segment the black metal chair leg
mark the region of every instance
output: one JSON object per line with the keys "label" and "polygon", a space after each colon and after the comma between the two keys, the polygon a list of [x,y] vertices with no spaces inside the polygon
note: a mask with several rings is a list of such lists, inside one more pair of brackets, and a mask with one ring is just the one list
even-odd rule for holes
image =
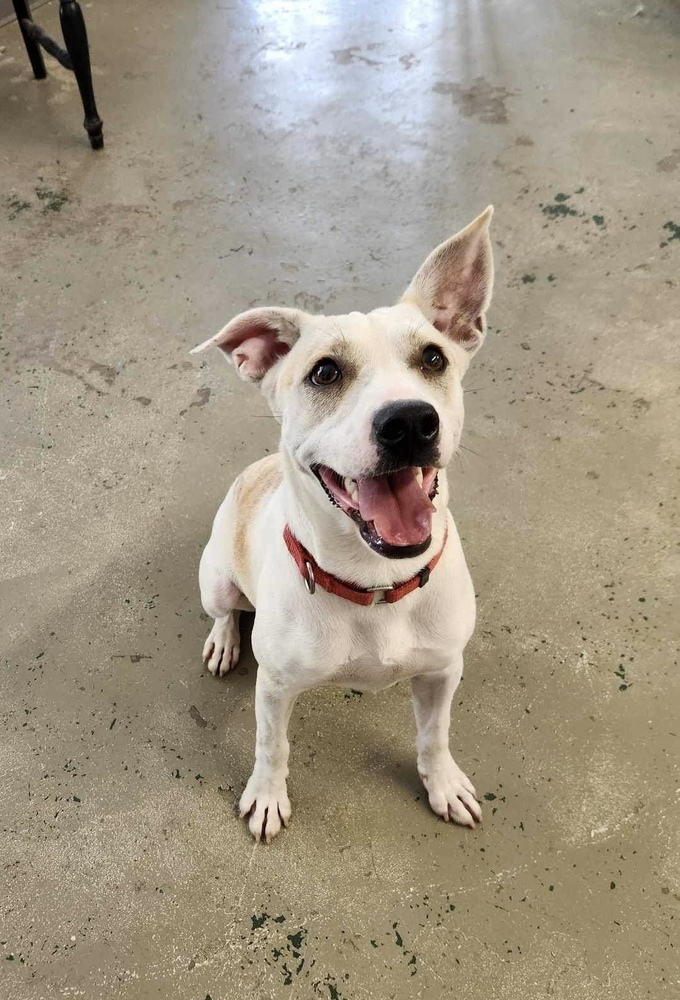
{"label": "black metal chair leg", "polygon": [[47,74],[41,50],[38,44],[27,33],[23,23],[24,20],[32,20],[27,0],[13,0],[13,4],[16,16],[18,20],[25,46],[30,60],[35,79],[42,79],[46,78]]}
{"label": "black metal chair leg", "polygon": [[71,60],[78,85],[85,113],[84,126],[87,131],[93,149],[103,148],[103,125],[96,108],[92,81],[87,34],[82,12],[77,0],[60,0],[60,19],[65,45]]}

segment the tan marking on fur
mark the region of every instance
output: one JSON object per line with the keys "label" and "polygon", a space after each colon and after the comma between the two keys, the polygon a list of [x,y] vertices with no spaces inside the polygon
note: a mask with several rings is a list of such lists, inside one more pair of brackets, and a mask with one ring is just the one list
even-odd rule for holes
{"label": "tan marking on fur", "polygon": [[324,351],[331,353],[332,339],[327,328],[321,327],[306,333],[304,342],[298,342],[296,349],[286,356],[281,364],[281,370],[278,376],[278,382],[279,390],[285,393],[293,389],[303,382],[311,367],[313,360],[324,356]]}
{"label": "tan marking on fur", "polygon": [[[318,339],[310,345],[305,354],[291,358],[279,379],[279,388],[284,391],[290,391],[299,386],[303,387],[305,395],[305,403],[320,423],[341,404],[346,393],[350,390],[366,363],[357,345],[349,343],[344,337],[339,337],[335,332],[320,343]],[[337,363],[342,373],[341,380],[324,387],[316,387],[308,383],[307,377],[315,364],[328,357]]]}
{"label": "tan marking on fur", "polygon": [[305,367],[308,362],[308,354],[313,353],[303,354],[301,352],[296,354],[291,358],[286,358],[281,372],[278,377],[278,382],[279,390],[284,393],[288,392],[301,382],[309,369]]}
{"label": "tan marking on fur", "polygon": [[254,592],[250,558],[249,529],[257,510],[282,482],[283,476],[279,454],[264,457],[250,466],[239,477],[236,498],[236,510],[233,543],[233,565],[239,586],[250,600]]}

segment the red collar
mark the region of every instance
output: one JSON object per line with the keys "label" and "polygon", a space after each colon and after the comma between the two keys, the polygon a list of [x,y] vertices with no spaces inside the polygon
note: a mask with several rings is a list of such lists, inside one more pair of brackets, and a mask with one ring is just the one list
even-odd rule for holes
{"label": "red collar", "polygon": [[[283,535],[285,543],[301,574],[308,592],[313,595],[317,585],[327,592],[363,606],[370,606],[377,603],[395,603],[419,588],[424,587],[442,555],[447,539],[446,533],[441,548],[425,567],[407,581],[391,588],[362,589],[341,580],[323,570],[309,553],[293,535],[287,524]],[[376,601],[376,595],[382,592],[383,598]]]}

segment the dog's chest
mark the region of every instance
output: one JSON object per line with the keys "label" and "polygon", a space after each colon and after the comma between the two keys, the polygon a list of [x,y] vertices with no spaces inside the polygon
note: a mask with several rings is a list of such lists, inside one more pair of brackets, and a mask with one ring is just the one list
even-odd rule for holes
{"label": "dog's chest", "polygon": [[396,683],[403,679],[427,672],[443,669],[449,665],[451,657],[451,647],[422,622],[416,624],[410,616],[390,616],[383,621],[376,618],[382,609],[376,608],[374,619],[368,623],[360,619],[348,623],[344,642],[328,650],[328,661],[326,667],[326,681],[354,687],[364,690],[378,690]]}

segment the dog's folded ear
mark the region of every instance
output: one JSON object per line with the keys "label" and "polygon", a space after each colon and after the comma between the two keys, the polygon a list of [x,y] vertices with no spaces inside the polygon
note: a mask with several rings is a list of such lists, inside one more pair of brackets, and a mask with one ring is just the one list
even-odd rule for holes
{"label": "dog's folded ear", "polygon": [[414,303],[435,328],[449,336],[472,355],[481,345],[486,331],[485,313],[490,301],[493,284],[493,258],[488,229],[494,208],[490,205],[484,212],[462,231],[440,245],[428,256],[404,294],[402,301]]}
{"label": "dog's folded ear", "polygon": [[259,382],[278,360],[287,354],[299,337],[301,320],[304,314],[297,309],[264,307],[247,311],[236,316],[216,335],[193,349],[190,353],[199,353],[211,347],[218,347],[237,370],[240,377],[247,381]]}

